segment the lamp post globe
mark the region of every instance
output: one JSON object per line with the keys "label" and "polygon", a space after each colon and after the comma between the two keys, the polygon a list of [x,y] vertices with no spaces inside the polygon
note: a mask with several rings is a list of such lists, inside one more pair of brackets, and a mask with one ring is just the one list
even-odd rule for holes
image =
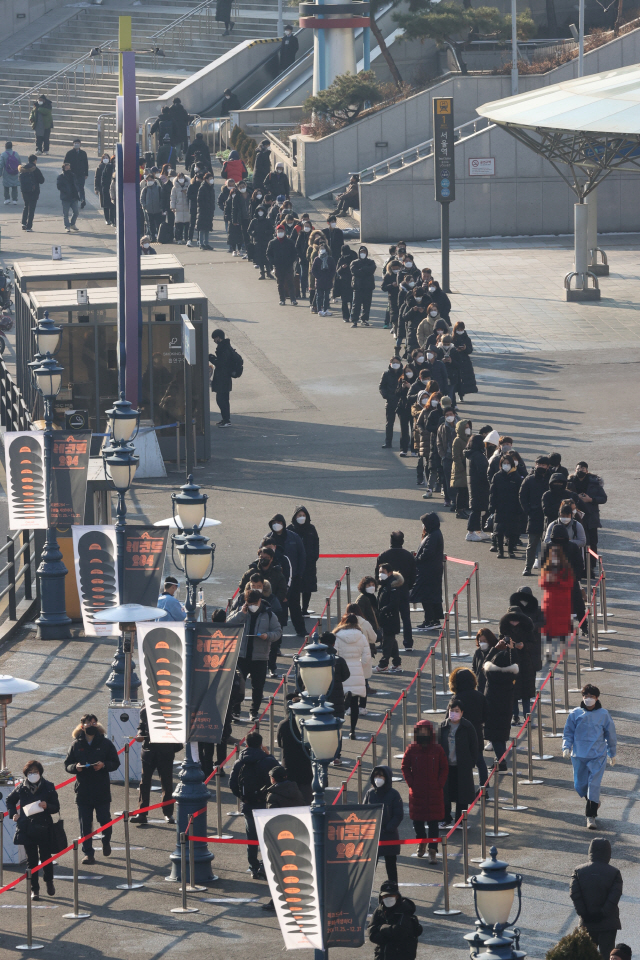
{"label": "lamp post globe", "polygon": [[62,328],[56,325],[54,321],[49,318],[49,313],[45,309],[44,316],[37,323],[36,327],[32,328],[32,331],[36,340],[36,345],[37,353],[40,357],[44,357],[48,354],[53,357],[59,345],[60,339],[62,332]]}
{"label": "lamp post globe", "polygon": [[328,647],[324,644],[316,642],[305,646],[303,656],[296,655],[293,659],[297,674],[307,692],[314,697],[321,697],[328,694],[332,686],[335,657],[329,651]]}
{"label": "lamp post globe", "polygon": [[125,399],[124,391],[120,393],[120,400],[115,401],[113,407],[106,412],[110,436],[113,443],[128,443],[134,440],[138,432],[140,420],[140,412],[133,408],[132,404]]}
{"label": "lamp post globe", "polygon": [[201,531],[206,518],[206,507],[208,496],[200,491],[199,485],[195,484],[191,474],[186,482],[180,489],[180,493],[172,495],[172,503],[173,517],[176,521],[176,525],[184,531]]}
{"label": "lamp post globe", "polygon": [[[497,849],[494,845],[490,850],[490,856],[480,864],[480,873],[470,878],[474,899],[474,906],[477,918],[474,934],[467,934],[464,939],[469,943],[472,956],[477,954],[482,946],[486,951],[478,955],[483,960],[514,960],[525,957],[526,953],[519,950],[519,931],[514,927],[521,913],[522,903],[521,891],[522,875],[507,872],[508,863],[498,860]],[[515,919],[509,923],[509,917],[514,901],[516,890],[518,895],[518,909]],[[509,928],[514,928],[513,933],[507,932]]]}

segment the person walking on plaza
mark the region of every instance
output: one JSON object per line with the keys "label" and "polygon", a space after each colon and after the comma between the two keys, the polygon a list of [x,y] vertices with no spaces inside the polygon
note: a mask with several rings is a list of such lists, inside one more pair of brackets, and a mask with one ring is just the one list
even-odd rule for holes
{"label": "person walking on plaza", "polygon": [[275,238],[268,243],[266,254],[268,262],[274,269],[277,282],[280,305],[285,305],[288,296],[292,305],[298,305],[295,296],[294,273],[294,267],[297,257],[295,245],[292,239],[287,238],[284,225],[278,224]]}
{"label": "person walking on plaza", "polygon": [[[167,803],[173,799],[173,765],[176,754],[182,749],[182,744],[158,743],[151,743],[147,717],[146,705],[140,711],[136,742],[142,743],[141,754],[142,774],[139,787],[138,803],[140,808],[147,808],[150,804],[150,792],[153,773],[157,770],[161,783],[162,791],[162,800],[166,805],[162,807],[162,813],[166,822],[170,824],[175,823],[173,802]],[[142,825],[148,823],[148,812],[143,812],[130,817],[130,822]]]}
{"label": "person walking on plaza", "polygon": [[[417,856],[422,859],[427,851],[427,837],[436,839],[439,835],[439,822],[443,820],[445,812],[444,797],[444,789],[448,774],[448,763],[445,751],[437,741],[433,725],[428,720],[421,720],[414,726],[414,742],[407,747],[401,763],[401,772],[409,788],[409,814],[414,826],[415,836],[422,841],[418,847]],[[437,842],[428,843],[429,863],[436,864]]]}
{"label": "person walking on plaza", "polygon": [[48,155],[49,151],[49,143],[51,130],[53,129],[52,104],[44,95],[40,95],[36,101],[34,101],[29,117],[29,121],[34,131],[36,146],[36,153]]}
{"label": "person walking on plaza", "polygon": [[444,615],[442,605],[442,582],[444,570],[444,540],[440,527],[440,518],[436,512],[423,515],[420,519],[423,526],[421,543],[416,554],[416,579],[410,593],[410,600],[415,603],[421,603],[424,611],[424,620],[416,629],[421,631],[439,628],[440,621]]}
{"label": "person walking on plaza", "polygon": [[[6,798],[7,815],[17,823],[13,843],[24,846],[28,866],[33,870],[39,862],[44,863],[52,856],[52,833],[53,825],[52,814],[59,813],[60,805],[54,784],[44,778],[44,768],[37,759],[28,760],[23,769],[24,781],[16,781],[13,791]],[[54,866],[52,862],[42,868],[48,896],[55,896],[54,875]],[[39,902],[39,883],[40,871],[31,875],[31,899]],[[24,809],[35,803],[40,809],[26,813]]]}
{"label": "person walking on plaza", "polygon": [[378,905],[373,914],[369,928],[369,940],[376,945],[374,953],[375,960],[416,960],[418,941],[423,929],[415,914],[416,910],[414,902],[399,893],[397,885],[388,880],[381,885]]}
{"label": "person walking on plaza", "polygon": [[354,294],[350,318],[352,327],[357,327],[362,314],[362,326],[370,326],[369,320],[372,297],[375,286],[374,276],[376,269],[375,261],[368,256],[368,247],[360,246],[358,256],[350,265]]}
{"label": "person walking on plaza", "polygon": [[13,149],[13,145],[10,140],[5,143],[5,150],[0,156],[0,173],[2,177],[4,192],[4,203],[8,204],[12,203],[17,205],[18,199],[18,187],[20,183],[19,171],[21,163],[20,155]]}
{"label": "person walking on plaza", "polygon": [[463,811],[469,807],[475,796],[473,770],[476,763],[479,747],[476,732],[473,724],[463,716],[463,702],[455,697],[450,700],[447,709],[447,716],[444,722],[440,724],[439,737],[440,743],[447,756],[448,766],[448,775],[444,791],[444,804],[445,808],[444,823],[446,827],[454,822],[451,813],[452,806],[455,806],[455,822],[459,819]]}
{"label": "person walking on plaza", "polygon": [[27,164],[19,166],[19,181],[24,204],[22,219],[22,229],[28,232],[32,232],[32,226],[36,207],[40,194],[40,186],[45,183],[45,178],[37,166],[37,159],[36,155],[29,155]]}
{"label": "person walking on plaza", "polygon": [[597,829],[597,812],[600,805],[600,788],[607,761],[613,766],[616,761],[617,739],[615,725],[608,711],[601,706],[599,688],[592,684],[586,684],[582,689],[582,700],[580,706],[570,712],[564,727],[562,744],[563,758],[571,757],[574,774],[574,787],[579,796],[587,800],[585,814],[588,829]]}
{"label": "person walking on plaza", "polygon": [[[382,765],[374,767],[370,776],[370,786],[365,795],[363,801],[364,805],[379,805],[383,807],[380,837],[380,841],[400,841],[398,828],[404,817],[404,808],[401,795],[393,786],[391,768]],[[399,842],[397,846],[389,846],[379,847],[377,860],[384,858],[388,881],[398,885],[397,859],[401,851]]]}
{"label": "person walking on plaza", "polygon": [[267,676],[268,659],[271,646],[279,641],[282,635],[282,628],[276,616],[259,591],[251,589],[247,584],[244,595],[244,605],[226,621],[227,625],[243,624],[244,626],[238,661],[238,668],[245,680],[251,675],[252,697],[250,718],[253,723],[259,718],[265,681]]}
{"label": "person walking on plaza", "polygon": [[75,176],[80,198],[80,206],[82,210],[86,206],[85,187],[85,182],[89,174],[89,166],[87,153],[81,149],[81,140],[75,137],[72,149],[68,151],[64,158],[64,162],[69,164],[72,172]]}
{"label": "person walking on plaza", "polygon": [[[254,809],[266,809],[266,794],[271,782],[269,772],[279,765],[276,760],[263,745],[262,735],[257,732],[252,732],[247,735],[245,748],[234,765],[229,784],[232,794],[242,801],[242,812],[244,816],[247,840],[258,840],[253,813]],[[264,868],[258,857],[258,846],[247,845],[247,856],[253,880],[266,880]]]}
{"label": "person walking on plaza", "polygon": [[242,359],[231,345],[223,330],[217,328],[211,335],[216,347],[216,353],[208,355],[208,360],[213,369],[213,375],[211,381],[211,389],[215,396],[222,418],[216,426],[224,428],[231,426],[230,417],[230,395],[233,380],[242,375],[243,365]]}
{"label": "person walking on plaza", "polygon": [[[73,231],[78,232],[78,228],[75,225],[79,210],[80,192],[76,178],[72,171],[69,163],[65,162],[62,167],[62,173],[58,176],[56,184],[60,195],[62,206],[65,230],[68,234]],[[73,216],[69,217],[69,211]]]}
{"label": "person walking on plaza", "polygon": [[156,606],[166,612],[165,621],[173,621],[180,622],[185,620],[186,616],[186,612],[184,606],[178,599],[176,595],[179,589],[179,582],[174,576],[167,576],[164,581],[163,590],[158,599]]}
{"label": "person walking on plaza", "polygon": [[580,865],[573,870],[570,883],[570,896],[580,920],[580,927],[587,930],[589,935],[598,948],[602,960],[608,960],[613,954],[617,931],[621,929],[619,905],[623,890],[623,880],[620,871],[610,864],[612,851],[610,841],[605,838],[595,838],[590,842],[587,862]]}
{"label": "person walking on plaza", "polygon": [[[120,767],[120,760],[113,742],[106,737],[104,729],[94,714],[85,714],[73,732],[73,741],[64,763],[66,772],[76,776],[75,790],[81,834],[84,838],[93,831],[93,811],[100,826],[111,821],[110,805],[111,799],[109,774]],[[87,837],[82,844],[84,856],[82,863],[89,864],[95,863],[92,837]],[[111,853],[111,843],[112,827],[108,826],[102,833],[103,856],[109,857]]]}

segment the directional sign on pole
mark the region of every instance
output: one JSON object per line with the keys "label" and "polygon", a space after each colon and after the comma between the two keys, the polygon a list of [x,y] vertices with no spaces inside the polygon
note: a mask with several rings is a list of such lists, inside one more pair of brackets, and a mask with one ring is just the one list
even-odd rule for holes
{"label": "directional sign on pole", "polygon": [[455,198],[454,128],[453,111],[453,98],[440,98],[433,101],[434,114],[433,119],[434,154],[435,160],[435,198],[437,202],[444,203],[452,202]]}

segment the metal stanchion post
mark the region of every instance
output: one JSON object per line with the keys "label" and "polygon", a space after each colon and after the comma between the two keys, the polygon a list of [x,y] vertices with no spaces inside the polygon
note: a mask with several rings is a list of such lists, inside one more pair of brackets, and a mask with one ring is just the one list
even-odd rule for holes
{"label": "metal stanchion post", "polygon": [[512,756],[512,803],[502,807],[507,810],[519,811],[528,810],[527,806],[518,804],[518,742],[517,738],[512,738],[511,741],[512,748],[511,752]]}
{"label": "metal stanchion post", "polygon": [[454,883],[453,886],[457,888],[471,888],[471,885],[469,881],[469,858],[468,835],[468,812],[466,809],[463,813],[463,820],[462,824],[463,828],[463,858],[464,878],[463,882]]}
{"label": "metal stanchion post", "polygon": [[542,699],[540,690],[537,702],[538,743],[538,754],[534,755],[534,759],[543,761],[553,759],[552,755],[548,755],[544,753],[543,734],[542,700]]}
{"label": "metal stanchion post", "polygon": [[181,884],[182,902],[181,907],[171,908],[171,913],[189,913],[198,912],[198,908],[187,906],[187,883],[186,876],[187,872],[186,865],[186,837],[184,832],[180,833],[181,857]]}
{"label": "metal stanchion post", "polygon": [[338,622],[340,621],[342,616],[341,601],[341,580],[337,579],[335,582],[336,598],[336,617]]}
{"label": "metal stanchion post", "polygon": [[604,569],[602,569],[601,590],[601,605],[603,620],[603,633],[608,634],[616,634],[616,630],[608,627],[608,613],[607,606],[606,583],[606,575]]}
{"label": "metal stanchion post", "polygon": [[484,785],[481,790],[480,798],[481,816],[481,854],[479,857],[471,858],[471,863],[482,863],[487,859],[486,842],[486,788]]}
{"label": "metal stanchion post", "polygon": [[347,596],[347,603],[350,604],[351,602],[351,569],[348,565],[345,569],[345,573]]}
{"label": "metal stanchion post", "polygon": [[269,703],[269,749],[272,756],[274,755],[275,743],[275,709],[274,698],[271,696]]}
{"label": "metal stanchion post", "polygon": [[416,722],[420,722],[422,710],[421,707],[421,668],[417,671],[416,682]]}
{"label": "metal stanchion post", "polygon": [[408,724],[407,709],[407,690],[405,689],[402,694],[402,728],[403,748],[401,753],[395,755],[395,759],[402,759],[407,748],[407,728]]}
{"label": "metal stanchion post", "polygon": [[533,769],[532,720],[532,715],[528,714],[526,719],[527,727],[527,762],[528,766],[527,771],[527,779],[519,781],[520,785],[533,785],[542,784],[543,780],[534,778]]}
{"label": "metal stanchion post", "polygon": [[438,909],[433,911],[435,915],[446,916],[457,915],[461,913],[461,910],[450,909],[449,896],[448,858],[447,855],[447,838],[442,836],[443,879],[444,909]]}
{"label": "metal stanchion post", "polygon": [[595,666],[594,659],[594,644],[592,608],[590,603],[587,607],[587,615],[589,647],[589,667],[583,667],[584,672],[600,672],[604,668]]}
{"label": "metal stanchion post", "polygon": [[551,710],[552,732],[544,735],[548,738],[558,738],[562,737],[562,733],[559,733],[557,729],[556,709],[555,692],[555,674],[553,670],[550,675],[550,688]]}
{"label": "metal stanchion post", "polygon": [[87,912],[79,912],[79,898],[78,879],[79,869],[78,862],[79,858],[78,851],[78,841],[76,838],[73,842],[73,912],[62,916],[66,919],[83,919],[88,918],[92,915]]}
{"label": "metal stanchion post", "polygon": [[455,653],[450,653],[450,657],[458,659],[465,655],[460,653],[460,640],[459,617],[458,594],[455,594],[453,599],[454,607],[454,623],[455,645]]}
{"label": "metal stanchion post", "polygon": [[510,833],[499,830],[499,764],[496,762],[493,769],[493,785],[494,789],[493,804],[493,831],[486,831],[486,836],[492,838],[508,837]]}
{"label": "metal stanchion post", "polygon": [[130,835],[129,812],[125,810],[124,814],[125,850],[126,864],[127,884],[116,885],[116,889],[129,890],[142,888],[145,885],[141,883],[133,883],[132,878],[130,846]]}
{"label": "metal stanchion post", "polygon": [[375,736],[372,739],[372,763],[374,769],[377,765],[377,740]]}
{"label": "metal stanchion post", "polygon": [[347,795],[347,782],[348,781],[344,780],[341,785],[342,787],[342,804],[347,804],[348,800]]}
{"label": "metal stanchion post", "polygon": [[331,597],[327,597],[325,601],[326,609],[326,625],[327,631],[331,631],[332,627],[331,620]]}
{"label": "metal stanchion post", "polygon": [[472,630],[471,607],[471,583],[470,578],[467,582],[466,592],[467,610],[467,634],[466,639],[472,639]]}
{"label": "metal stanchion post", "polygon": [[27,913],[27,944],[16,944],[16,949],[21,951],[42,949],[44,945],[39,943],[34,943],[32,939],[32,915],[31,892],[31,878],[32,872],[30,868],[26,868],[26,893],[27,901],[26,905]]}
{"label": "metal stanchion post", "polygon": [[387,710],[386,717],[386,726],[387,748],[387,764],[391,770],[392,766],[392,729],[391,712]]}
{"label": "metal stanchion post", "polygon": [[428,714],[438,713],[437,702],[437,691],[436,686],[437,682],[436,677],[436,656],[432,647],[432,653],[430,658],[431,672],[431,708],[423,711],[423,713]]}
{"label": "metal stanchion post", "polygon": [[447,674],[446,651],[446,637],[448,633],[448,614],[445,614],[445,631],[443,635],[440,639],[441,660],[442,670],[442,694],[447,696]]}
{"label": "metal stanchion post", "polygon": [[598,592],[597,586],[593,588],[592,597],[593,622],[594,644],[594,651],[599,652],[608,652],[609,648],[601,646],[599,643],[599,629],[598,624],[597,601]]}
{"label": "metal stanchion post", "polygon": [[563,705],[561,709],[557,710],[557,713],[566,714],[570,713],[569,698],[569,650],[568,644],[564,651],[563,660]]}
{"label": "metal stanchion post", "polygon": [[362,771],[362,757],[360,757],[357,763],[357,787],[358,803],[362,805],[363,794]]}
{"label": "metal stanchion post", "polygon": [[581,692],[581,673],[580,650],[580,638],[579,629],[577,626],[575,633],[575,652],[576,674],[576,687],[570,689],[570,692]]}
{"label": "metal stanchion post", "polygon": [[222,838],[222,808],[221,773],[219,768],[216,774],[216,802],[217,824],[217,834],[218,838]]}
{"label": "metal stanchion post", "polygon": [[125,745],[124,754],[124,810],[129,814],[130,806],[130,793],[129,788],[130,766],[130,744],[128,741]]}
{"label": "metal stanchion post", "polygon": [[192,838],[193,836],[193,820],[189,827],[188,845],[189,847],[189,884],[186,888],[188,892],[201,892],[208,889],[204,886],[194,884],[195,872],[195,843]]}
{"label": "metal stanchion post", "polygon": [[475,620],[472,620],[472,623],[480,624],[489,622],[489,620],[481,618],[480,592],[479,569],[479,564],[476,562],[474,571],[472,575],[475,574],[476,598],[476,602],[477,616]]}
{"label": "metal stanchion post", "polygon": [[448,579],[448,559],[446,555],[444,555],[443,562],[443,580],[444,584],[445,604],[445,611],[449,611],[449,602]]}

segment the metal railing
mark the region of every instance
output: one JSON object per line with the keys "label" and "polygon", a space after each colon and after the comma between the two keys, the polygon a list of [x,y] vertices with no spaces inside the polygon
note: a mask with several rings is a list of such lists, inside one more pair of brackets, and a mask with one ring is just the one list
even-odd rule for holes
{"label": "metal railing", "polygon": [[[368,182],[374,180],[379,176],[384,176],[420,159],[424,159],[433,154],[433,137],[427,141],[403,151],[381,162],[356,172],[359,176],[361,182]],[[455,140],[459,141],[480,131],[488,129],[495,125],[485,117],[480,117],[454,128]],[[355,175],[350,172],[349,176]]]}
{"label": "metal railing", "polygon": [[229,148],[230,144],[230,137],[232,130],[232,122],[230,117],[209,118],[205,117],[196,117],[189,128],[189,141],[192,142],[197,133],[202,133],[204,140],[209,148],[211,155],[214,156],[218,153]]}
{"label": "metal railing", "polygon": [[97,119],[97,156],[101,157],[105,151],[112,155],[114,154],[116,145],[119,141],[118,138],[116,118],[115,114],[100,114]]}
{"label": "metal railing", "polygon": [[32,419],[28,408],[24,401],[22,394],[6,366],[4,360],[0,356],[0,425],[4,430],[15,432],[32,430]]}
{"label": "metal railing", "polygon": [[0,568],[0,579],[7,579],[6,585],[0,591],[0,619],[5,625],[7,620],[13,622],[18,621],[18,612],[19,592],[21,585],[23,589],[23,600],[32,601],[37,590],[35,551],[35,532],[26,529],[16,532],[13,536],[7,535],[6,542],[0,549],[0,564],[6,556],[6,561]]}

